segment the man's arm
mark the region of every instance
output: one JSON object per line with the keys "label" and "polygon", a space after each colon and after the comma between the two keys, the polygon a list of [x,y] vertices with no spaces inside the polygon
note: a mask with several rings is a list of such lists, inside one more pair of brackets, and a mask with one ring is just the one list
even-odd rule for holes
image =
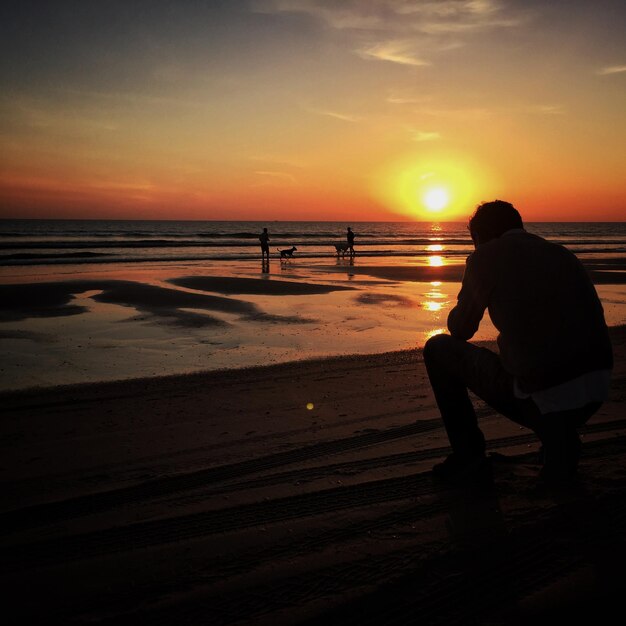
{"label": "man's arm", "polygon": [[452,336],[464,340],[468,340],[474,335],[478,328],[488,304],[488,299],[491,289],[487,276],[480,276],[477,267],[475,253],[469,256],[467,260],[461,288],[457,298],[457,304],[450,312],[447,322],[448,330]]}

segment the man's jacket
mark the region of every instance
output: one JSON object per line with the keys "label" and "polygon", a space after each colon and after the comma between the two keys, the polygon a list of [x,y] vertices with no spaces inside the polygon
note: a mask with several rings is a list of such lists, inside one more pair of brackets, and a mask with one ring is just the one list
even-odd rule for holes
{"label": "man's jacket", "polygon": [[520,388],[527,393],[552,387],[592,371],[611,369],[613,362],[612,351],[602,307],[592,282],[579,260],[565,248],[516,228],[498,238],[481,245],[468,257],[457,305],[449,314],[448,327],[452,336],[467,340],[475,334],[486,308],[499,333],[498,344],[503,365],[516,379]]}

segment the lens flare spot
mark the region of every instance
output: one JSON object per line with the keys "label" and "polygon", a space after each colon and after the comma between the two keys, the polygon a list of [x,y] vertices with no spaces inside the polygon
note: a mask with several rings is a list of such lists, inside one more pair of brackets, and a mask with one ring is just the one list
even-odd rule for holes
{"label": "lens flare spot", "polygon": [[306,404],[307,411],[308,410],[313,410],[314,408],[314,404],[311,402],[310,402]]}

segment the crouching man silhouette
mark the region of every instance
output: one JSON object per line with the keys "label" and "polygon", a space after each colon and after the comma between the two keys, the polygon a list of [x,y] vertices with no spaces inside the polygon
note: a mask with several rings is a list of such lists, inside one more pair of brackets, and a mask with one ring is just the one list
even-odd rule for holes
{"label": "crouching man silhouette", "polygon": [[[581,445],[577,429],[595,413],[607,396],[613,360],[611,346],[602,306],[591,281],[578,259],[563,247],[526,232],[520,214],[510,203],[497,200],[479,205],[469,222],[469,229],[476,250],[468,256],[457,304],[450,312],[447,323],[449,334],[434,335],[424,346],[424,361],[453,452],[444,462],[433,467],[433,478],[449,482],[461,482],[489,474],[490,466],[485,454],[485,440],[468,394],[469,389],[504,416],[534,431],[540,439],[543,464],[540,477],[547,482],[567,482],[575,477]],[[468,343],[479,327],[486,308],[498,332],[499,355],[487,349]]]}

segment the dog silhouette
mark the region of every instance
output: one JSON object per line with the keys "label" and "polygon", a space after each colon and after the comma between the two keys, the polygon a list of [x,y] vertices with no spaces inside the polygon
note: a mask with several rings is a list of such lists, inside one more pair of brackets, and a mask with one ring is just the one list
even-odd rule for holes
{"label": "dog silhouette", "polygon": [[336,251],[337,256],[342,255],[340,256],[345,256],[345,255],[349,248],[349,244],[347,243],[341,243],[339,244],[334,244]]}
{"label": "dog silhouette", "polygon": [[292,258],[293,256],[294,251],[298,251],[296,246],[292,246],[292,248],[288,249],[276,249],[279,251],[281,259]]}

